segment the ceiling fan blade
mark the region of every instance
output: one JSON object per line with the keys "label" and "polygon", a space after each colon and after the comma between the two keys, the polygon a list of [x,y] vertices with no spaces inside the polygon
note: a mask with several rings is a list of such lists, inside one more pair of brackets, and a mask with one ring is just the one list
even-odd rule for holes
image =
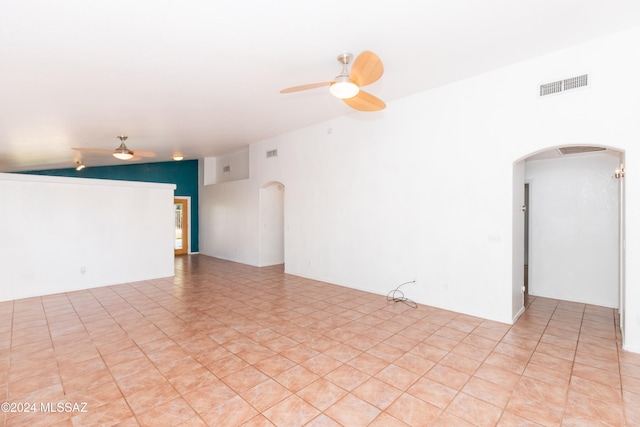
{"label": "ceiling fan blade", "polygon": [[356,58],[351,68],[350,79],[359,86],[364,86],[375,82],[382,76],[384,69],[382,62],[376,54],[370,51],[364,51]]}
{"label": "ceiling fan blade", "polygon": [[146,150],[132,150],[132,151],[134,154],[134,156],[145,157],[155,157],[156,155],[154,152]]}
{"label": "ceiling fan blade", "polygon": [[76,151],[89,153],[108,154],[112,154],[113,150],[102,149],[84,148],[71,148],[71,149]]}
{"label": "ceiling fan blade", "polygon": [[306,90],[330,85],[334,82],[323,82],[319,83],[315,83],[296,86],[284,89],[279,92],[281,93],[288,93]]}
{"label": "ceiling fan blade", "polygon": [[130,159],[126,159],[126,161],[130,161],[141,160],[142,158],[142,157],[135,155],[131,158]]}
{"label": "ceiling fan blade", "polygon": [[378,98],[368,93],[361,90],[354,98],[342,99],[349,106],[357,110],[362,111],[370,112],[371,111],[378,111],[386,108],[386,104]]}

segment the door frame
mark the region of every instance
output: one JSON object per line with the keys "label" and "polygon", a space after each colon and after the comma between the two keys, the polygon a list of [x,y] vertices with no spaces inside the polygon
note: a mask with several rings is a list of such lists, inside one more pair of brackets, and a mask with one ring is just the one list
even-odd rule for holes
{"label": "door frame", "polygon": [[525,309],[524,276],[524,230],[525,232],[524,203],[525,165],[525,158],[513,163],[512,168],[512,256],[511,308],[512,322],[514,322],[524,313]]}
{"label": "door frame", "polygon": [[[191,254],[191,235],[190,230],[191,226],[190,222],[191,212],[191,196],[174,196],[174,205],[177,203],[182,203],[186,208],[186,214],[183,218],[184,222],[183,225],[183,241],[186,241],[186,248],[185,248],[179,252],[174,249],[174,255]],[[184,238],[185,233],[186,235],[186,240]]]}
{"label": "door frame", "polygon": [[[276,181],[271,181],[261,186],[259,193],[259,267],[284,264],[286,262],[285,247],[286,238],[285,237],[285,195],[286,189],[283,183]],[[273,203],[275,194],[278,202],[276,207]],[[265,256],[265,252],[269,252],[270,256]],[[276,192],[272,192],[275,188]]]}
{"label": "door frame", "polygon": [[[625,319],[626,311],[626,239],[625,190],[624,174],[618,179],[619,185],[618,189],[619,193],[619,279],[619,307],[618,312],[621,335],[623,346],[625,342],[626,318]],[[620,168],[624,172],[625,154],[621,153]]]}

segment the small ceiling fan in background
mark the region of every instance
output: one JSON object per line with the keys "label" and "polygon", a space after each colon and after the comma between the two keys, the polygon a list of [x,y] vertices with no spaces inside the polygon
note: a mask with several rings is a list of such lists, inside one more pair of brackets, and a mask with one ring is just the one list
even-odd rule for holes
{"label": "small ceiling fan in background", "polygon": [[360,87],[368,85],[375,82],[382,76],[384,69],[382,62],[376,54],[370,51],[364,51],[354,60],[350,73],[348,68],[353,58],[353,54],[347,53],[341,54],[337,58],[342,65],[342,72],[332,81],[295,86],[281,90],[280,93],[288,93],[328,86],[331,94],[341,99],[350,107],[360,111],[378,111],[383,109],[387,106],[383,101],[373,95],[361,90]]}
{"label": "small ceiling fan in background", "polygon": [[83,148],[70,148],[73,150],[87,153],[110,154],[117,158],[121,160],[139,160],[143,157],[155,157],[155,153],[151,151],[145,150],[131,150],[124,144],[128,137],[124,135],[120,135],[116,137],[121,141],[120,146],[114,150],[103,149]]}

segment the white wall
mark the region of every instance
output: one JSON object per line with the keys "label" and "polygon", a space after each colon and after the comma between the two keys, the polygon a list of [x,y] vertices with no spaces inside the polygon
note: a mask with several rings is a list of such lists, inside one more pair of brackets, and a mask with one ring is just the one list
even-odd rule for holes
{"label": "white wall", "polygon": [[253,188],[249,180],[239,180],[216,185],[201,186],[199,196],[199,233],[200,253],[217,257],[223,259],[259,266],[259,230],[258,226],[259,206],[259,188]]}
{"label": "white wall", "polygon": [[530,195],[529,211],[530,225],[529,292],[534,295],[611,307],[619,307],[618,272],[619,259],[618,212],[619,203],[618,190],[619,181],[613,178],[613,172],[621,161],[617,153],[594,153],[547,160],[527,161],[526,166],[526,178],[529,183]]}
{"label": "white wall", "polygon": [[114,284],[174,276],[173,251],[174,237],[173,196],[175,185],[11,174],[0,174],[0,243],[0,258],[2,277],[0,288],[0,301],[51,294]]}
{"label": "white wall", "polygon": [[[403,281],[415,279],[417,284],[405,287],[407,296],[419,302],[510,323],[514,317],[513,250],[513,164],[544,148],[574,144],[608,145],[625,151],[627,170],[627,259],[640,256],[640,181],[633,169],[640,158],[640,78],[639,56],[632,54],[640,43],[640,28],[635,29],[388,103],[388,108],[380,113],[355,113],[253,144],[250,148],[251,177],[245,182],[209,186],[202,192],[206,205],[201,220],[210,224],[207,234],[201,236],[203,253],[257,265],[259,261],[258,216],[259,187],[270,181],[281,181],[287,189],[285,204],[286,272],[384,294]],[[640,348],[640,265],[627,264],[626,316],[627,348]],[[539,84],[589,72],[591,87],[540,99]],[[278,160],[264,159],[265,150],[278,149]]]}
{"label": "white wall", "polygon": [[207,185],[245,179],[249,178],[250,171],[249,166],[249,153],[247,149],[239,152],[213,158],[204,158],[204,184]]}

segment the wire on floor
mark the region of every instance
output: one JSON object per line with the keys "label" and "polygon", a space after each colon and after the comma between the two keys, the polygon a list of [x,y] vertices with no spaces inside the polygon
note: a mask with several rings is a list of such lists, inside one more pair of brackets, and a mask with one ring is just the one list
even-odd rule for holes
{"label": "wire on floor", "polygon": [[417,308],[417,303],[405,297],[403,292],[399,288],[410,283],[415,283],[415,280],[409,281],[401,284],[387,294],[387,301],[402,302],[412,308]]}

